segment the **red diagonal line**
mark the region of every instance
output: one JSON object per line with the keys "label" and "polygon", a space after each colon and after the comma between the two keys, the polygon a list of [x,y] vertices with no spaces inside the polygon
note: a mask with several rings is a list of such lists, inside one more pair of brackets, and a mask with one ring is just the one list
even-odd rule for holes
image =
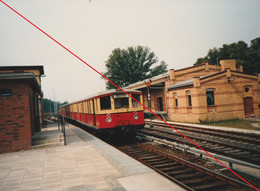
{"label": "red diagonal line", "polygon": [[235,172],[220,161],[216,158],[201,147],[196,143],[189,138],[174,127],[167,122],[141,103],[134,98],[124,90],[120,87],[114,83],[100,72],[86,62],[74,53],[67,48],[52,37],[44,31],[29,20],[25,17],[10,6],[3,1],[1,0],[0,1],[1,2],[14,12],[17,14],[36,28],[41,32],[59,45],[66,50],[71,54],[82,62],[97,73],[108,81],[123,92],[140,104],[158,118],[180,134],[196,146],[219,163],[230,171],[253,188],[258,191],[260,191],[250,183],[243,178]]}

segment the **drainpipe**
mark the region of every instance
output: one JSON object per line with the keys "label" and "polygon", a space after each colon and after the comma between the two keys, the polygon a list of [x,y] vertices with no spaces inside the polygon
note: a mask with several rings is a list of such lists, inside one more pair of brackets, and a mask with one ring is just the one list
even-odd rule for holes
{"label": "drainpipe", "polygon": [[39,105],[38,101],[38,97],[36,92],[34,92],[34,96],[35,106],[35,113],[36,121],[34,122],[36,122],[35,126],[36,124],[36,129],[33,130],[37,132],[40,130],[40,126],[39,128],[40,124],[39,117],[39,107],[38,103]]}
{"label": "drainpipe", "polygon": [[167,100],[167,91],[165,87],[164,88],[165,100],[166,114],[167,118],[168,116],[168,108],[167,105],[168,107]]}

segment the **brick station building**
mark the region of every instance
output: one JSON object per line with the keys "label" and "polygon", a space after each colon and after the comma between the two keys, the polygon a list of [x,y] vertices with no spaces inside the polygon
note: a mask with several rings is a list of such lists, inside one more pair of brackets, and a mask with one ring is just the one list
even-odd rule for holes
{"label": "brick station building", "polygon": [[41,101],[42,97],[41,84],[41,77],[44,73],[43,66],[7,66],[3,67],[0,67],[0,153],[31,149],[32,145],[32,135],[36,132],[41,130],[42,118],[42,106]]}
{"label": "brick station building", "polygon": [[[206,63],[199,65],[178,70],[171,69],[167,72],[163,74],[144,81],[135,83],[125,87],[143,91],[144,105],[148,107],[148,87],[150,92],[151,102],[151,110],[157,114],[164,116],[168,120],[179,122],[191,122],[193,123],[208,122],[232,119],[241,119],[249,117],[260,117],[260,75],[250,75],[243,72],[242,66],[236,68],[236,60],[220,60],[220,66],[213,65]],[[146,87],[148,83],[150,86]]]}

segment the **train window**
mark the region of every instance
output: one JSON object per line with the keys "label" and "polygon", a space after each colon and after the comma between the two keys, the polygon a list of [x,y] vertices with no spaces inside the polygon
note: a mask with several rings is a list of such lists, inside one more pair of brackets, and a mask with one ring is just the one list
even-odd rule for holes
{"label": "train window", "polygon": [[[132,107],[135,108],[142,106],[139,104],[139,103],[132,99]],[[140,102],[140,95],[136,94],[132,94],[132,97],[138,101]]]}
{"label": "train window", "polygon": [[101,110],[104,110],[111,109],[111,101],[110,96],[104,96],[106,97],[102,97],[100,98],[100,102]]}
{"label": "train window", "polygon": [[81,113],[85,113],[84,105],[82,101],[81,104]]}
{"label": "train window", "polygon": [[91,112],[91,108],[90,101],[88,101],[88,111],[89,115]]}
{"label": "train window", "polygon": [[91,101],[87,101],[87,113],[90,113],[90,107],[89,102]]}
{"label": "train window", "polygon": [[122,98],[117,98],[113,99],[116,101],[114,101],[115,103],[115,109],[128,108],[129,108],[129,98],[128,97],[124,97]]}
{"label": "train window", "polygon": [[84,102],[83,103],[84,113],[87,113],[86,101]]}

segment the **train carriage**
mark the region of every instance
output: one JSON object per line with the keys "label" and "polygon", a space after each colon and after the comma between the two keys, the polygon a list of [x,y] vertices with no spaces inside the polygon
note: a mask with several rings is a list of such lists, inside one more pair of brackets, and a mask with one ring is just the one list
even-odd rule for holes
{"label": "train carriage", "polygon": [[[69,104],[60,107],[60,114],[68,118],[85,124],[93,129],[103,132],[109,132],[113,133],[118,132],[134,132],[138,128],[144,127],[144,113],[142,105],[141,105],[129,96],[119,90],[108,90]],[[125,89],[126,92],[141,103],[143,103],[143,99],[140,91],[135,90]]]}

